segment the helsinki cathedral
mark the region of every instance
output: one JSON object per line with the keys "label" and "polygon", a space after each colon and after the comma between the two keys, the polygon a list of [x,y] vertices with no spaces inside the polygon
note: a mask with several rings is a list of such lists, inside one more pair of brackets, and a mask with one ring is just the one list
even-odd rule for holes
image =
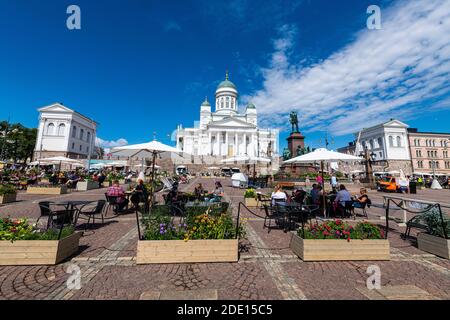
{"label": "helsinki cathedral", "polygon": [[211,105],[207,97],[200,107],[200,121],[196,123],[193,128],[184,128],[179,124],[176,134],[177,147],[185,152],[194,156],[209,156],[218,159],[222,159],[235,156],[243,156],[269,158],[274,159],[278,157],[278,129],[262,129],[258,127],[257,111],[256,106],[250,103],[246,106],[243,113],[239,113],[238,90],[234,83],[229,80],[228,71],[224,80],[220,83],[215,92],[215,107],[213,113]]}

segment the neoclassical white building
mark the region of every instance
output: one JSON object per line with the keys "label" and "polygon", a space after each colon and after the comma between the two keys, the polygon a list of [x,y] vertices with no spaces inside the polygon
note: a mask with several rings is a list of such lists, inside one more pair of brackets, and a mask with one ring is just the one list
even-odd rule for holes
{"label": "neoclassical white building", "polygon": [[34,155],[34,159],[44,158],[58,156],[63,156],[76,159],[87,159],[89,154],[94,154],[97,123],[93,120],[59,103],[57,103],[38,109],[40,113],[37,138]]}
{"label": "neoclassical white building", "polygon": [[237,88],[234,83],[230,81],[227,73],[225,80],[220,83],[215,94],[215,108],[214,113],[211,109],[211,105],[206,98],[200,107],[200,120],[194,128],[184,128],[179,124],[176,133],[176,137],[177,147],[185,152],[194,156],[210,156],[219,159],[235,156],[268,157],[275,159],[278,155],[278,129],[262,129],[258,127],[257,109],[252,103],[248,104],[245,108],[244,113],[239,113],[239,96]]}

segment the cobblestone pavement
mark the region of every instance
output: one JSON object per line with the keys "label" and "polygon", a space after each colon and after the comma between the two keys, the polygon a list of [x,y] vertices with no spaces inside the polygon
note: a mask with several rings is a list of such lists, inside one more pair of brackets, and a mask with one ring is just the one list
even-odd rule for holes
{"label": "cobblestone pavement", "polygon": [[[181,297],[197,292],[221,299],[368,299],[389,298],[396,299],[401,297],[435,299],[450,299],[450,262],[417,249],[414,239],[404,240],[399,236],[405,229],[394,222],[390,222],[391,261],[355,262],[302,262],[289,248],[291,234],[273,228],[270,233],[263,229],[263,210],[252,210],[253,214],[243,208],[240,214],[247,219],[247,239],[240,240],[240,258],[239,263],[135,265],[137,233],[135,217],[132,213],[116,217],[110,214],[106,223],[84,233],[80,243],[80,249],[70,260],[56,266],[8,266],[0,267],[0,299],[141,299],[162,297],[164,293],[177,293]],[[44,200],[68,199],[85,200],[95,200],[103,198],[104,189],[85,192],[76,192],[61,196],[39,196],[20,193],[16,203],[0,207],[0,216],[27,217],[33,220],[40,216],[37,202]],[[369,276],[366,272],[369,265],[380,266],[382,290],[376,294],[367,290],[366,281]],[[369,211],[369,219],[382,225],[384,213],[382,194],[375,192],[369,192],[374,205]],[[224,185],[227,199],[232,202],[233,212],[237,215],[238,202],[243,201],[243,191],[231,188],[229,179],[220,179]],[[448,202],[450,190],[435,191],[419,190],[418,194],[408,196],[420,199]],[[67,283],[71,274],[66,272],[71,264],[78,266],[81,272],[81,290],[68,290]],[[213,189],[215,179],[196,178],[188,185],[181,185],[182,189],[192,191],[196,183],[201,182],[208,191]],[[392,215],[402,217],[403,213],[397,209]]]}

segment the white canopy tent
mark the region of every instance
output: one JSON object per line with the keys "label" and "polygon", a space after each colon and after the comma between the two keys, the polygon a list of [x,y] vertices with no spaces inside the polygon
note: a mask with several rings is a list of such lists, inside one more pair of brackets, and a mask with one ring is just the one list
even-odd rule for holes
{"label": "white canopy tent", "polygon": [[[166,153],[182,153],[183,151],[173,147],[164,144],[156,140],[150,142],[141,144],[130,145],[119,147],[113,148],[110,153],[115,156],[134,157],[139,157],[143,159],[150,157],[152,158],[152,183],[154,183],[156,162],[156,158],[159,154]],[[153,197],[153,187],[151,193],[151,200]]]}
{"label": "white canopy tent", "polygon": [[[324,148],[319,148],[312,152],[286,161],[283,163],[312,163],[320,161],[321,165],[322,179],[324,182],[324,162],[331,162],[346,161],[350,162],[363,161],[365,160],[363,158],[328,150]],[[324,202],[325,204],[325,192],[323,192]],[[325,182],[323,186],[325,188]]]}
{"label": "white canopy tent", "polygon": [[222,160],[221,159],[221,163],[228,164],[238,163],[240,164],[253,165],[253,176],[256,177],[256,164],[261,163],[270,163],[272,159],[259,157],[243,156],[235,156]]}
{"label": "white canopy tent", "polygon": [[67,158],[68,157],[56,156],[58,157],[54,157],[39,159],[37,161],[39,166],[41,163],[50,164],[59,164],[59,170],[61,170],[62,163],[63,164],[69,164],[70,166],[75,165],[75,166],[84,167],[84,164],[75,159]]}

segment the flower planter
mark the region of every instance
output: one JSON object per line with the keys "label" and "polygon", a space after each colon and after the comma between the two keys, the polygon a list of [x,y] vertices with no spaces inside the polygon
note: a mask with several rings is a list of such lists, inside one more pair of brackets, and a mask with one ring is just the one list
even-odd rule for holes
{"label": "flower planter", "polygon": [[96,189],[100,188],[99,187],[99,183],[95,181],[83,181],[77,183],[77,190],[80,191],[86,191]]}
{"label": "flower planter", "polygon": [[419,233],[417,237],[418,248],[423,251],[428,252],[443,258],[450,259],[450,239],[447,239],[435,236],[425,233]]}
{"label": "flower planter", "polygon": [[10,194],[0,195],[0,204],[5,204],[13,202],[17,201],[16,200],[17,195],[15,192],[14,194]]}
{"label": "flower planter", "polygon": [[44,179],[40,179],[40,182],[44,184],[46,184],[50,183],[49,179],[43,178]]}
{"label": "flower planter", "polygon": [[28,187],[27,189],[27,193],[30,194],[50,195],[57,195],[66,194],[68,189],[67,190],[67,186],[63,185],[64,186],[56,187]]}
{"label": "flower planter", "polygon": [[364,261],[373,260],[390,260],[390,247],[389,240],[372,240],[368,239],[362,240],[355,239],[350,241],[338,239],[303,239],[293,232],[293,235],[290,246],[293,252],[304,261],[356,261],[360,260]]}
{"label": "flower planter", "polygon": [[257,207],[258,204],[257,199],[253,198],[244,198],[245,202],[244,201],[245,205],[245,206],[250,207]]}
{"label": "flower planter", "polygon": [[[118,180],[120,185],[126,184],[126,183],[125,179],[122,179]],[[113,184],[113,182],[111,181],[109,181],[107,182],[109,187],[111,187]]]}
{"label": "flower planter", "polygon": [[82,233],[75,233],[61,240],[19,240],[14,242],[8,241],[0,241],[0,265],[55,265],[73,255],[78,249],[79,243]]}
{"label": "flower planter", "polygon": [[138,241],[137,252],[137,264],[172,263],[192,263],[215,262],[238,262],[238,239],[226,240],[191,240],[187,241],[179,240],[148,240]]}

